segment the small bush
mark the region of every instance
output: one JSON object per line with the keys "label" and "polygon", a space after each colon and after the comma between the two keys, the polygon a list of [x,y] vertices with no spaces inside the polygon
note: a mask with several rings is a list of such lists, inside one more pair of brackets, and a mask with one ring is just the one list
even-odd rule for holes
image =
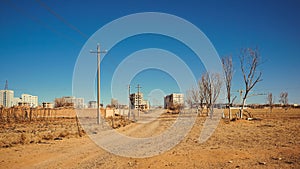
{"label": "small bush", "polygon": [[48,133],[44,135],[43,135],[42,139],[47,140],[53,140],[54,137],[52,133],[48,132],[50,133]]}
{"label": "small bush", "polygon": [[20,143],[22,144],[26,144],[26,143],[28,139],[25,133],[22,133],[20,136]]}
{"label": "small bush", "polygon": [[69,135],[70,133],[66,130],[65,130],[61,132],[58,137],[65,137]]}

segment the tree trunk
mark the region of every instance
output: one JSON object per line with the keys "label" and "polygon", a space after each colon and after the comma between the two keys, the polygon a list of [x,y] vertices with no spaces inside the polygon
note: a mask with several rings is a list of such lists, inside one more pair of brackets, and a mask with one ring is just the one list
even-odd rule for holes
{"label": "tree trunk", "polygon": [[243,113],[246,100],[246,98],[243,98],[242,109],[241,107],[240,116],[241,120],[243,117]]}
{"label": "tree trunk", "polygon": [[228,108],[229,108],[229,120],[231,120],[232,114],[231,116],[231,111],[230,104]]}
{"label": "tree trunk", "polygon": [[213,106],[211,106],[210,109],[210,119],[212,119],[213,115]]}

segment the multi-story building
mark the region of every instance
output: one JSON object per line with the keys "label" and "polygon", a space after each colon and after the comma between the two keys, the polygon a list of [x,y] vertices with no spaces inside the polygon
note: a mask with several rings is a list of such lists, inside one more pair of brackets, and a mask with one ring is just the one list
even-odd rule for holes
{"label": "multi-story building", "polygon": [[8,90],[8,83],[7,80],[5,86],[4,90],[0,90],[0,106],[9,107],[21,105],[22,106],[27,105],[25,106],[36,107],[38,106],[38,96],[34,96],[27,94],[23,94],[22,93],[21,98],[16,97],[15,99],[14,96],[14,91],[12,90]]}
{"label": "multi-story building", "polygon": [[31,107],[37,107],[38,105],[38,96],[34,96],[29,94],[22,94],[21,97],[21,103],[24,105],[29,105]]}
{"label": "multi-story building", "polygon": [[164,99],[164,108],[166,109],[173,108],[177,106],[183,106],[184,104],[184,95],[180,93],[173,93],[169,95],[167,95]]}
{"label": "multi-story building", "polygon": [[53,103],[45,102],[43,102],[42,105],[43,108],[54,108],[54,107]]}
{"label": "multi-story building", "polygon": [[134,93],[130,95],[131,108],[133,109],[137,109],[146,110],[150,108],[149,103],[147,100],[143,100],[143,93],[139,92],[141,93]]}
{"label": "multi-story building", "polygon": [[91,108],[96,109],[97,107],[97,101],[89,101],[88,104],[88,108]]}
{"label": "multi-story building", "polygon": [[0,106],[3,105],[1,106],[8,107],[12,107],[14,104],[14,91],[12,90],[0,90]]}
{"label": "multi-story building", "polygon": [[22,99],[18,97],[15,97],[13,103],[13,105],[17,105],[16,106],[20,104],[18,103],[22,103]]}

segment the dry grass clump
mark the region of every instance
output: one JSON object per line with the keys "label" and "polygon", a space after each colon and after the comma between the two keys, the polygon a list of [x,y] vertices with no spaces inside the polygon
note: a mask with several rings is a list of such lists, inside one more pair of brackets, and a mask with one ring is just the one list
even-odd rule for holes
{"label": "dry grass clump", "polygon": [[77,123],[75,118],[56,118],[56,120],[50,121],[43,121],[45,120],[31,122],[9,123],[0,123],[0,147],[10,147],[21,144],[45,143],[52,140],[61,140],[65,138],[81,137],[85,133],[79,124]]}
{"label": "dry grass clump", "polygon": [[65,130],[61,132],[58,137],[62,137],[63,138],[69,136],[71,133],[69,131]]}
{"label": "dry grass clump", "polygon": [[110,124],[112,128],[116,129],[121,127],[125,127],[125,126],[130,124],[131,122],[131,121],[121,116],[117,116],[113,117],[110,117],[106,118],[106,121]]}

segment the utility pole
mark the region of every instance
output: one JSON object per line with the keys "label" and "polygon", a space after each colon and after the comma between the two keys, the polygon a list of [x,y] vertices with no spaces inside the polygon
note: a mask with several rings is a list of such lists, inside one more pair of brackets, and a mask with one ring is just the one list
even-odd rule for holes
{"label": "utility pole", "polygon": [[107,53],[107,51],[106,50],[102,51],[100,49],[100,45],[98,42],[97,47],[97,51],[92,51],[91,49],[90,53],[97,53],[97,124],[100,124],[100,115],[101,117],[100,113],[101,115],[100,110],[100,97],[101,99],[100,94],[100,53]]}
{"label": "utility pole", "polygon": [[141,88],[139,84],[138,85],[136,88],[138,89],[138,118],[140,118],[140,98],[141,100],[140,93],[140,88]]}
{"label": "utility pole", "polygon": [[128,119],[130,119],[131,110],[131,106],[130,95],[130,83],[128,86],[128,102],[129,100],[128,105],[128,110],[129,108],[128,113]]}

